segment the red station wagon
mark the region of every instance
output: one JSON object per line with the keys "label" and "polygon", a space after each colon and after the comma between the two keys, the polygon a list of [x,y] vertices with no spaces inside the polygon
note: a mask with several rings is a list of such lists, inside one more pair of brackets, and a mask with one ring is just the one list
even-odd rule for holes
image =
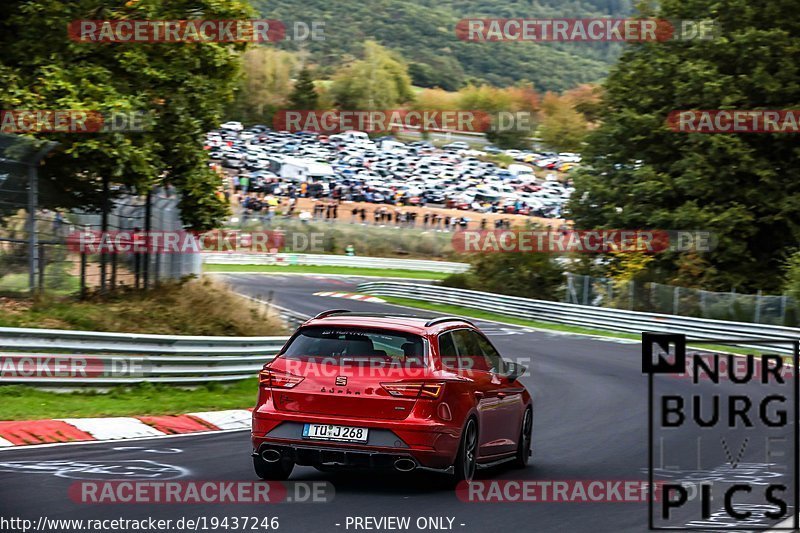
{"label": "red station wagon", "polygon": [[472,479],[476,469],[508,462],[524,468],[530,458],[533,408],[531,395],[517,379],[526,369],[520,365],[504,361],[487,337],[471,322],[455,317],[424,318],[398,315],[359,314],[343,310],[329,310],[304,323],[259,374],[259,392],[252,423],[252,442],[255,473],[262,479],[287,480],[295,465],[313,466],[324,471],[342,468],[386,468],[404,472],[424,470],[451,474],[455,481]]}

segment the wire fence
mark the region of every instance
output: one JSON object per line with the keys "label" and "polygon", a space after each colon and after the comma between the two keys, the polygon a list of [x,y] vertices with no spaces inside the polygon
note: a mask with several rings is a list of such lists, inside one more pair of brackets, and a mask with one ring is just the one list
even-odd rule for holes
{"label": "wire fence", "polygon": [[584,305],[722,320],[788,326],[800,326],[800,308],[797,301],[787,295],[743,294],[734,291],[719,292],[648,282],[621,282],[603,278],[567,273],[564,302]]}
{"label": "wire fence", "polygon": [[[101,290],[112,291],[123,287],[146,288],[168,279],[177,279],[187,275],[200,273],[202,260],[199,253],[129,252],[92,253],[81,249],[74,244],[75,235],[105,231],[112,232],[145,230],[146,198],[129,195],[114,200],[105,225],[101,214],[75,210],[69,212],[37,210],[34,217],[36,230],[36,250],[33,274],[31,278],[30,249],[31,245],[27,209],[19,208],[16,213],[0,220],[0,293],[30,292],[32,282],[36,291],[63,294]],[[151,194],[151,222],[149,226],[151,232],[182,231],[175,193],[160,189]]]}
{"label": "wire fence", "polygon": [[156,188],[148,194],[138,194],[106,182],[103,188],[93,192],[102,194],[106,208],[97,212],[81,209],[57,210],[45,209],[42,205],[53,205],[52,198],[64,192],[56,190],[52,183],[39,179],[37,170],[42,151],[42,146],[33,140],[0,134],[0,293],[42,292],[68,294],[79,292],[84,295],[93,290],[112,291],[124,286],[147,288],[164,280],[200,273],[202,262],[199,253],[168,253],[161,249],[124,253],[111,249],[93,253],[75,245],[75,236],[82,233],[131,231],[174,232],[182,230],[177,191],[170,188]]}

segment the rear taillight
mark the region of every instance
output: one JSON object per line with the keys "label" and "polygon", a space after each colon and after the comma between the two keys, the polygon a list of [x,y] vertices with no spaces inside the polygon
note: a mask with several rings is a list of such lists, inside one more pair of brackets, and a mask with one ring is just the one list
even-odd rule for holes
{"label": "rear taillight", "polygon": [[410,398],[427,399],[432,400],[438,398],[441,394],[445,384],[441,382],[396,382],[394,383],[381,383],[381,385],[390,395],[395,397]]}
{"label": "rear taillight", "polygon": [[270,388],[293,388],[304,380],[304,378],[287,373],[269,369],[264,369],[259,372],[259,383],[263,386]]}

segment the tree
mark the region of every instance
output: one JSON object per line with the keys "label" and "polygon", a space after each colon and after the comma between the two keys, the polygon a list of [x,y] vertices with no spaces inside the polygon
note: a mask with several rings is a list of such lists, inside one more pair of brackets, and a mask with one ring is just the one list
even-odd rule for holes
{"label": "tree", "polygon": [[530,85],[522,84],[518,86],[502,89],[483,84],[479,86],[469,85],[458,92],[458,105],[461,110],[486,113],[491,119],[491,123],[485,132],[488,140],[503,148],[530,148],[529,138],[532,134],[533,120],[539,105],[538,96]]}
{"label": "tree", "polygon": [[796,302],[800,302],[800,251],[798,251],[789,256],[784,265],[784,284],[783,289],[786,294],[794,298]]}
{"label": "tree", "polygon": [[247,50],[243,55],[243,74],[234,108],[234,115],[245,122],[269,122],[276,110],[286,106],[292,89],[292,76],[298,61],[294,53],[263,46],[257,46]]}
{"label": "tree", "polygon": [[[651,228],[712,231],[719,239],[715,249],[703,255],[715,272],[708,289],[752,291],[756,289],[777,290],[781,284],[781,270],[784,252],[800,240],[800,153],[795,136],[783,134],[706,134],[673,132],[665,125],[668,114],[674,110],[753,109],[797,109],[800,92],[800,70],[795,59],[800,53],[800,43],[796,38],[800,15],[793,0],[775,0],[758,7],[744,0],[665,0],[655,16],[665,19],[700,19],[715,15],[719,35],[709,40],[655,42],[630,45],[606,81],[601,126],[590,135],[583,161],[590,166],[576,175],[572,209],[577,227]],[[649,266],[664,279],[674,275],[677,267],[676,253],[664,253]]]}
{"label": "tree", "polygon": [[583,115],[587,122],[594,123],[598,121],[602,108],[602,86],[594,84],[583,84],[564,92],[563,95],[572,105],[574,109]]}
{"label": "tree", "polygon": [[338,108],[350,110],[386,110],[394,108],[413,99],[410,80],[406,66],[401,59],[371,40],[364,43],[364,59],[354,62],[340,70],[334,78],[331,90]]}
{"label": "tree", "polygon": [[[311,55],[311,61],[317,65],[317,78],[321,79],[336,70],[346,56],[360,55],[363,41],[373,40],[401,55],[409,63],[409,71],[416,86],[456,91],[471,80],[477,85],[485,83],[500,87],[512,85],[523,79],[531,80],[542,90],[564,91],[582,83],[591,83],[603,79],[623,48],[622,43],[577,43],[495,42],[469,42],[461,39],[455,31],[461,20],[469,18],[537,18],[564,17],[599,18],[603,17],[620,18],[630,16],[632,0],[532,1],[480,0],[435,2],[428,0],[383,0],[368,2],[361,0],[303,0],[252,0],[262,18],[289,21],[324,21],[327,39],[315,41],[286,41],[278,43],[279,47],[292,50],[306,47]],[[339,39],[330,36],[348,36]]]}
{"label": "tree", "polygon": [[102,203],[101,182],[106,178],[120,190],[145,191],[164,181],[177,187],[182,191],[180,207],[184,223],[195,230],[216,226],[228,209],[214,193],[221,183],[219,177],[208,169],[207,155],[200,141],[205,132],[219,124],[224,105],[232,99],[240,68],[239,58],[230,51],[243,49],[243,43],[82,43],[69,40],[66,27],[73,20],[174,20],[201,17],[211,19],[247,19],[253,15],[246,2],[213,0],[130,1],[114,7],[101,0],[78,0],[67,2],[48,0],[10,0],[0,4],[0,44],[3,50],[0,69],[4,82],[0,90],[1,109],[47,110],[70,109],[109,112],[144,112],[150,119],[144,132],[116,132],[73,134],[40,133],[35,136],[61,143],[40,171],[42,207],[70,207],[98,209]]}
{"label": "tree", "polygon": [[583,143],[588,131],[588,126],[586,120],[582,114],[576,110],[567,98],[548,93],[544,98],[542,106],[544,115],[537,133],[543,144],[558,151],[582,151]]}
{"label": "tree", "polygon": [[300,72],[296,81],[292,92],[289,97],[289,104],[292,109],[297,110],[312,110],[317,108],[319,99],[314,85],[314,81],[310,70],[304,67]]}
{"label": "tree", "polygon": [[471,268],[467,273],[452,275],[444,280],[443,285],[510,295],[549,300],[557,300],[564,276],[563,271],[552,254],[540,252],[538,253],[496,253],[474,254],[469,257]]}

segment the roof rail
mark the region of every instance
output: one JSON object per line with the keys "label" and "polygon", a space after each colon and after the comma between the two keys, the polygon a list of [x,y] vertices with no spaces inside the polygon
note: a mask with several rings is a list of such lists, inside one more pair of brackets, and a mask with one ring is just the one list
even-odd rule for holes
{"label": "roof rail", "polygon": [[464,322],[469,324],[475,327],[475,324],[469,320],[460,317],[452,316],[446,316],[434,318],[426,322],[425,327],[429,327],[436,324],[453,321]]}
{"label": "roof rail", "polygon": [[350,310],[342,309],[331,309],[322,312],[316,315],[313,319],[319,319],[323,318],[337,314],[350,313]]}

